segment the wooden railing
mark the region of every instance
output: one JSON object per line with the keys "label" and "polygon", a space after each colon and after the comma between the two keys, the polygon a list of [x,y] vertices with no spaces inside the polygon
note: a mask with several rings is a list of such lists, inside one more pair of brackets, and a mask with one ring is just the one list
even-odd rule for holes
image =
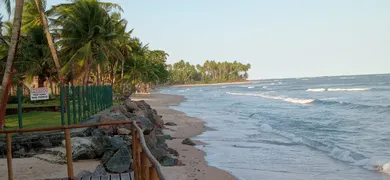
{"label": "wooden railing", "polygon": [[117,125],[132,124],[132,137],[133,167],[135,180],[165,180],[165,178],[161,172],[161,167],[159,163],[150,152],[146,145],[142,130],[141,130],[136,121],[120,121],[116,122],[99,123],[87,124],[81,124],[65,126],[61,126],[41,128],[22,129],[8,130],[0,130],[0,134],[6,134],[7,158],[8,180],[13,180],[12,157],[12,134],[15,133],[41,132],[46,131],[54,131],[63,130],[65,135],[66,156],[67,162],[67,168],[68,180],[74,180],[75,176],[74,176],[72,156],[71,138],[70,133],[70,129],[102,126]]}
{"label": "wooden railing", "polygon": [[161,167],[159,163],[154,157],[149,150],[146,145],[145,139],[142,131],[136,123],[137,122],[133,121],[132,132],[133,144],[132,142],[133,164],[133,168],[134,172],[135,180],[165,180],[165,177],[163,175],[161,171]]}

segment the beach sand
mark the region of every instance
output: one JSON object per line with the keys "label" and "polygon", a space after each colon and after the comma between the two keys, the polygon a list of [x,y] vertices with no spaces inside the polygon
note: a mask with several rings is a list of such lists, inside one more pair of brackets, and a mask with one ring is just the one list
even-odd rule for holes
{"label": "beach sand", "polygon": [[[131,98],[134,100],[144,100],[157,110],[159,115],[162,115],[165,122],[173,122],[177,124],[177,126],[166,126],[164,133],[177,138],[172,140],[167,140],[168,146],[178,151],[180,155],[180,159],[184,165],[183,166],[163,167],[163,172],[167,180],[236,180],[236,178],[227,172],[214,167],[208,166],[204,158],[205,153],[193,146],[184,145],[181,143],[183,139],[192,137],[201,134],[204,130],[204,122],[196,118],[188,117],[185,113],[169,109],[169,106],[177,106],[185,99],[180,96],[156,94],[149,94],[147,95],[136,95]],[[15,158],[13,161],[13,170],[14,180],[41,179],[67,177],[67,165],[54,164],[34,158]],[[93,171],[100,161],[96,160],[83,160],[81,161],[74,162],[74,174],[76,175],[82,171],[82,170]],[[0,179],[8,179],[7,166],[7,160],[3,158],[4,159],[0,159]],[[197,145],[202,145],[202,142],[196,142]]]}
{"label": "beach sand", "polygon": [[[177,106],[185,99],[181,96],[158,94],[150,94],[148,95],[139,95],[131,96],[132,100],[145,100],[153,108],[157,110],[158,114],[163,116],[164,122],[173,122],[177,124],[177,126],[165,126],[164,133],[176,138],[176,139],[166,141],[168,146],[178,151],[182,162],[185,166],[163,167],[163,172],[168,180],[236,180],[236,178],[227,172],[207,165],[207,163],[204,158],[205,153],[193,146],[183,145],[181,142],[186,138],[190,138],[201,134],[205,129],[204,122],[200,119],[187,116],[185,113],[170,109],[169,106]],[[203,145],[200,141],[194,141],[198,145]]]}

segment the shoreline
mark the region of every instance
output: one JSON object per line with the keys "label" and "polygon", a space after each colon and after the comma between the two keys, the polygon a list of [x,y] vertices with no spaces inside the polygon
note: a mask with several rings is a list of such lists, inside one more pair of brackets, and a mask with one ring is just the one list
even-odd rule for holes
{"label": "shoreline", "polygon": [[207,86],[212,86],[227,85],[231,85],[248,84],[252,84],[253,82],[248,80],[248,81],[231,82],[221,83],[209,83],[193,84],[184,84],[172,85],[168,85],[168,87],[190,87]]}
{"label": "shoreline", "polygon": [[[131,99],[136,101],[140,100],[144,100],[161,115],[165,123],[169,122],[173,122],[177,124],[177,126],[169,126],[165,125],[164,134],[173,136],[175,139],[166,141],[169,147],[178,151],[179,155],[179,159],[184,165],[182,166],[162,167],[162,170],[167,179],[174,180],[228,180],[239,180],[230,173],[212,166],[209,166],[205,159],[206,153],[195,146],[183,145],[182,142],[185,138],[192,138],[201,134],[206,131],[205,122],[198,118],[188,116],[188,115],[183,112],[171,109],[169,108],[172,106],[178,106],[186,99],[182,96],[153,93],[142,95],[138,94],[131,96]],[[205,146],[206,144],[200,141],[194,141],[197,146]]]}

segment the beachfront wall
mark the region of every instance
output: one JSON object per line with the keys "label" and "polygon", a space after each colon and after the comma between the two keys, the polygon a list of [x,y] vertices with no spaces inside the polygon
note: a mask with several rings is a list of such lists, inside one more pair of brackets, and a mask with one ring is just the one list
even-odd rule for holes
{"label": "beachfront wall", "polygon": [[[61,113],[60,121],[62,126],[67,125],[77,124],[85,120],[103,110],[112,106],[113,102],[113,95],[112,86],[60,86],[59,109]],[[23,93],[21,88],[18,88],[17,93],[18,105],[17,109],[18,117],[19,129],[23,129],[23,104],[22,99]],[[54,104],[54,109],[58,108],[58,106]],[[48,106],[47,108],[52,108]]]}

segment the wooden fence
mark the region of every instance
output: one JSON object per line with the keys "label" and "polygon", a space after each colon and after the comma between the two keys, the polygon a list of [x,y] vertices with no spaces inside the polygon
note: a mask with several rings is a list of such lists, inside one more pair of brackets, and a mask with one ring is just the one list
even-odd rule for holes
{"label": "wooden fence", "polygon": [[[132,124],[132,152],[133,168],[134,176],[135,180],[166,180],[161,171],[161,167],[158,161],[154,157],[149,150],[146,145],[142,130],[141,130],[136,121],[121,121],[119,122],[96,123],[92,124],[78,124],[66,126],[62,126],[41,128],[24,129],[8,130],[0,130],[0,134],[6,134],[7,158],[8,180],[13,180],[12,157],[12,133],[22,133],[35,132],[54,131],[63,130],[65,135],[66,156],[67,162],[67,171],[68,177],[65,179],[71,180],[75,180],[73,168],[72,153],[70,129],[83,128],[90,127],[103,126],[127,124]],[[122,180],[127,180],[120,177],[118,177]],[[129,178],[128,180],[131,180],[130,175]]]}

